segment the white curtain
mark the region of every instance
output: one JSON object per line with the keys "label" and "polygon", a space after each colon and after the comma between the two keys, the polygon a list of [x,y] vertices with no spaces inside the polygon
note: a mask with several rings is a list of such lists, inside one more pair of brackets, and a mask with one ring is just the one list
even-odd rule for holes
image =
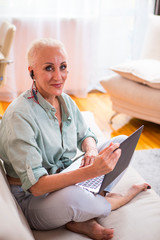
{"label": "white curtain", "polygon": [[141,47],[142,47],[147,21],[148,14],[153,11],[154,1],[150,0],[57,0],[4,0],[0,0],[0,9],[1,13],[0,22],[4,19],[8,19],[14,23],[17,29],[12,49],[9,57],[15,62],[7,67],[7,81],[4,87],[0,88],[0,101],[11,101],[18,95],[30,87],[31,83],[27,68],[26,52],[29,45],[34,39],[45,37],[51,37],[61,40],[65,46],[69,56],[69,73],[67,82],[65,88],[65,92],[81,97],[85,97],[88,92],[93,89],[98,89],[103,90],[98,82],[110,74],[109,67],[115,64],[120,63],[129,59],[135,59],[139,57]]}

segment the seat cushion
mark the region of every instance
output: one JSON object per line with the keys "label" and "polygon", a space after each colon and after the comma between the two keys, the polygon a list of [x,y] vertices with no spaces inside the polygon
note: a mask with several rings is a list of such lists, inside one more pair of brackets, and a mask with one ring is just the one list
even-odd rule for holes
{"label": "seat cushion", "polygon": [[[115,239],[122,240],[152,240],[150,239],[158,240],[160,237],[160,230],[159,226],[160,216],[160,198],[152,189],[142,192],[138,195],[130,202],[124,206],[117,210],[113,211],[109,217],[101,220],[102,224],[107,227],[113,227],[115,230]],[[121,193],[125,193],[128,188],[133,184],[140,184],[145,182],[143,178],[130,166],[123,178],[121,180],[113,190],[113,192]]]}
{"label": "seat cushion", "polygon": [[18,205],[11,193],[4,173],[2,165],[2,161],[0,159],[0,239],[3,240],[34,240],[33,234],[32,233],[25,218]]}
{"label": "seat cushion", "polygon": [[101,81],[101,84],[110,95],[112,103],[112,106],[113,110],[117,112],[129,114],[131,116],[154,122],[160,124],[160,91],[159,89],[155,89],[148,86],[143,85],[143,84],[132,81],[118,75],[113,75],[115,76],[109,77],[105,80]]}
{"label": "seat cushion", "polygon": [[[113,240],[149,240],[153,239],[155,240],[159,240],[160,232],[159,224],[160,220],[160,198],[152,189],[147,191],[143,192],[138,195],[130,202],[126,205],[122,207],[117,210],[111,212],[109,216],[105,218],[102,218],[98,221],[107,228],[114,228],[115,232],[115,236],[114,236]],[[67,230],[63,227],[64,228],[60,228],[50,231],[33,231],[36,240],[54,240],[52,239],[61,240],[84,240],[91,239],[83,235],[71,232]],[[123,193],[133,184],[139,184],[144,182],[143,178],[131,167],[129,168],[121,180],[113,190],[112,192]]]}

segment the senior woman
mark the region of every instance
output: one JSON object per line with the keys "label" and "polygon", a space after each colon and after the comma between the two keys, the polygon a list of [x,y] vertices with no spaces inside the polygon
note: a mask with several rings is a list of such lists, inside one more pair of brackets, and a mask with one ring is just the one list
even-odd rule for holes
{"label": "senior woman", "polygon": [[[50,230],[65,225],[69,230],[87,235],[91,238],[96,240],[105,239],[111,239],[114,233],[113,229],[105,228],[98,223],[98,218],[107,216],[110,212],[124,205],[140,192],[147,189],[148,184],[132,186],[124,196],[115,194],[99,195],[95,195],[81,188],[75,184],[107,173],[113,170],[120,156],[121,152],[118,142],[122,141],[123,137],[118,137],[110,144],[106,143],[104,149],[99,152],[96,145],[96,137],[87,127],[78,108],[69,96],[62,92],[68,74],[67,67],[67,55],[62,43],[52,39],[41,39],[33,43],[28,52],[28,70],[33,80],[33,84],[30,90],[26,91],[10,104],[3,117],[0,127],[0,156],[4,161],[8,179],[12,191],[27,219],[32,229],[41,230]],[[69,172],[60,172],[72,163],[71,159],[75,157],[77,150],[78,146],[85,154],[80,168]]]}

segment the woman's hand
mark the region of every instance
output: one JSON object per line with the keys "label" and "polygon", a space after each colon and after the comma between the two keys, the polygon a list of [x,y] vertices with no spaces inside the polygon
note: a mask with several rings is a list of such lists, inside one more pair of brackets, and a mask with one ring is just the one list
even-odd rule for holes
{"label": "woman's hand", "polygon": [[80,168],[91,164],[94,162],[95,158],[95,156],[99,155],[98,154],[98,152],[97,148],[93,148],[89,150],[85,153],[85,154],[81,162]]}
{"label": "woman's hand", "polygon": [[103,150],[96,156],[92,165],[93,166],[93,170],[97,176],[102,175],[103,175],[112,171],[116,165],[120,157],[121,153],[121,149],[119,149],[120,144],[118,143],[111,143],[108,147]]}

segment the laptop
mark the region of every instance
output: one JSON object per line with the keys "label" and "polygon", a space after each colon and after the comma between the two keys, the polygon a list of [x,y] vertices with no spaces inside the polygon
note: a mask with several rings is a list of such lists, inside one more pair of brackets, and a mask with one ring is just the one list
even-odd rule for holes
{"label": "laptop", "polygon": [[[114,169],[110,172],[104,175],[79,183],[75,184],[96,194],[102,193],[101,192],[111,183],[128,167],[130,163],[135,149],[141,134],[144,127],[144,125],[143,125],[138,129],[126,139],[122,142],[121,143],[119,147],[122,151],[121,150],[121,155]],[[83,157],[81,154],[81,156],[75,159],[73,164],[72,164],[66,169],[61,172],[67,172],[76,169],[80,166],[81,161]]]}

